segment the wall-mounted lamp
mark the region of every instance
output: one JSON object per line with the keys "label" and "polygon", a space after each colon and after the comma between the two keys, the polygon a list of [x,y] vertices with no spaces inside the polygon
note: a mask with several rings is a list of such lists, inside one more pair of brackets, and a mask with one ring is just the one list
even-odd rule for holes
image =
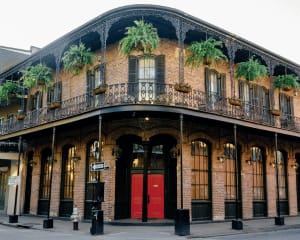
{"label": "wall-mounted lamp", "polygon": [[[274,169],[276,166],[276,161],[275,160],[272,162],[270,162],[270,167],[271,165]],[[277,163],[278,168],[279,167],[283,164],[280,160],[278,163]]]}
{"label": "wall-mounted lamp", "polygon": [[248,159],[245,161],[248,165],[252,165],[253,161],[250,159]]}
{"label": "wall-mounted lamp", "polygon": [[174,146],[170,149],[169,153],[171,158],[173,158],[173,159],[180,155],[179,149],[178,149]]}
{"label": "wall-mounted lamp", "polygon": [[77,155],[76,151],[73,156],[71,158],[74,163],[76,163],[80,161],[81,159],[82,158],[78,155]]}
{"label": "wall-mounted lamp", "polygon": [[222,156],[218,156],[217,159],[220,163],[223,163],[224,162],[226,157],[223,155]]}
{"label": "wall-mounted lamp", "polygon": [[291,167],[295,169],[298,169],[299,165],[296,161],[292,164],[291,163]]}
{"label": "wall-mounted lamp", "polygon": [[116,146],[112,148],[112,156],[115,156],[117,159],[120,158],[120,157],[122,153],[122,149],[118,146]]}
{"label": "wall-mounted lamp", "polygon": [[32,160],[31,160],[27,163],[32,167],[35,165],[37,165],[37,162],[36,162]]}

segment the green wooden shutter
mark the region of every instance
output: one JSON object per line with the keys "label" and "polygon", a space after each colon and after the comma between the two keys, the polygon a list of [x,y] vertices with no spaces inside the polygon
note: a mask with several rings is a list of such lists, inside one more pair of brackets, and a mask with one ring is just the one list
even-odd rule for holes
{"label": "green wooden shutter", "polygon": [[155,58],[156,80],[156,94],[163,94],[166,92],[165,79],[165,55],[160,55]]}
{"label": "green wooden shutter", "polygon": [[226,97],[226,74],[220,74],[220,93],[223,99],[224,98]]}
{"label": "green wooden shutter", "polygon": [[130,95],[134,96],[137,91],[138,75],[138,58],[135,56],[129,56],[128,61],[128,95]]}
{"label": "green wooden shutter", "polygon": [[54,100],[57,101],[61,102],[62,98],[62,82],[60,81],[58,82],[56,82],[54,90],[54,95],[55,93],[54,97]]}
{"label": "green wooden shutter", "polygon": [[53,96],[52,97],[53,93],[53,87],[51,86],[52,87],[48,87],[47,90],[47,104],[50,104],[51,103],[53,99],[52,100]]}
{"label": "green wooden shutter", "polygon": [[205,76],[205,84],[206,94],[208,95],[210,93],[210,89],[209,76],[209,72],[210,74],[209,68],[205,67],[204,76],[205,74],[204,78]]}
{"label": "green wooden shutter", "polygon": [[92,83],[91,72],[89,69],[86,73],[86,104],[88,108],[91,104],[91,97]]}

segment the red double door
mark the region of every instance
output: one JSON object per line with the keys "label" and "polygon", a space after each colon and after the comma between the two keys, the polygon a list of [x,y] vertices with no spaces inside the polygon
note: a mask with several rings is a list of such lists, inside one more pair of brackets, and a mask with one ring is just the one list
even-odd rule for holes
{"label": "red double door", "polygon": [[[157,219],[164,218],[164,174],[148,174],[148,203],[147,208],[148,218],[153,218]],[[131,177],[131,218],[142,218],[143,191],[143,174],[132,174]]]}

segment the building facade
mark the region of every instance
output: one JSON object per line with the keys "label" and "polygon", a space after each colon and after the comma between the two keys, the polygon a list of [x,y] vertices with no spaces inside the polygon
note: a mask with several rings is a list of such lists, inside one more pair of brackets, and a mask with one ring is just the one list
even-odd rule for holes
{"label": "building facade", "polygon": [[[150,5],[134,5],[111,10],[58,39],[0,75],[1,85],[8,80],[22,83],[22,71],[41,62],[54,70],[54,84],[45,88],[23,88],[20,97],[10,101],[1,101],[0,139],[2,148],[0,152],[0,209],[9,214],[13,213],[69,217],[76,205],[84,219],[91,219],[91,209],[96,204],[101,204],[105,221],[114,221],[120,219],[173,219],[177,208],[189,209],[191,221],[210,220],[216,221],[237,218],[250,219],[260,217],[273,217],[279,215],[297,215],[300,210],[300,183],[298,165],[300,161],[300,100],[296,89],[285,91],[274,87],[273,81],[276,76],[287,73],[300,76],[300,66],[271,52],[212,25],[174,9]],[[155,26],[160,39],[159,47],[147,56],[136,50],[127,57],[119,53],[119,41],[123,38],[127,27],[133,26],[135,20],[142,20]],[[205,40],[212,36],[223,43],[222,51],[229,61],[215,65],[203,65],[193,68],[185,64],[186,49],[192,42]],[[72,44],[84,43],[97,57],[96,61],[76,75],[63,70],[62,57]],[[255,56],[268,70],[268,76],[253,82],[237,79],[235,73],[238,63],[248,60],[250,56]],[[95,181],[104,183],[104,198],[98,200],[94,185]],[[192,87],[188,92],[177,91],[177,84],[186,82]],[[106,84],[105,92],[97,94],[94,89],[101,83]],[[18,184],[7,183],[10,176],[20,176]],[[18,118],[18,109],[25,111],[24,119]],[[54,98],[59,100],[59,107],[50,104]],[[240,98],[241,104],[232,103],[233,98]],[[273,113],[273,109],[280,110],[280,115]]]}

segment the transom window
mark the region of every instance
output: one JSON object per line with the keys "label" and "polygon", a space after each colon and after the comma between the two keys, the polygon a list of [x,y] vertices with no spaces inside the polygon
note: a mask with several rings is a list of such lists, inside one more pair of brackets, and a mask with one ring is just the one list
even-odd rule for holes
{"label": "transom window", "polygon": [[191,149],[191,153],[193,157],[192,164],[192,200],[209,200],[210,198],[210,193],[209,188],[210,183],[209,178],[209,164],[208,147],[206,143],[202,141],[198,140],[192,142]]}

